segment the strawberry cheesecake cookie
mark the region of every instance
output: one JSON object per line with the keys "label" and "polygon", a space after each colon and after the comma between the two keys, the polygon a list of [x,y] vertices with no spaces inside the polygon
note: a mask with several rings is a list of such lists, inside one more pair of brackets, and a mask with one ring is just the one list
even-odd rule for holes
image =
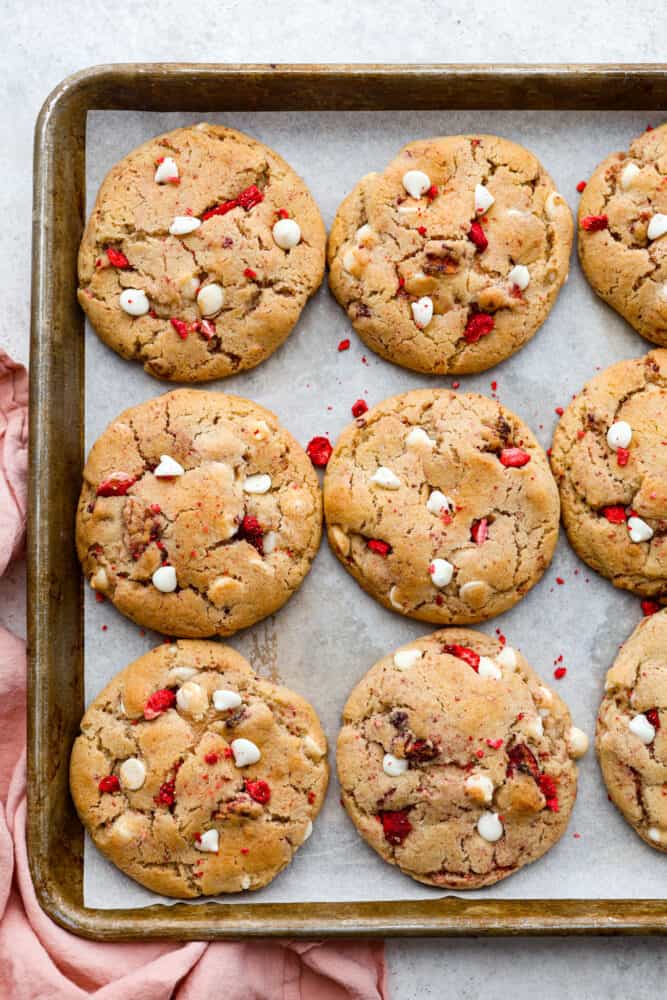
{"label": "strawberry cheesecake cookie", "polygon": [[563,522],[571,544],[583,560],[617,586],[645,597],[667,602],[667,350],[654,350],[643,357],[617,363],[593,378],[566,409],[555,431],[551,460],[560,491]]}
{"label": "strawberry cheesecake cookie", "polygon": [[479,395],[434,389],[418,390],[384,400],[343,431],[328,462],[324,488],[329,544],[346,569],[368,593],[388,608],[414,618],[438,624],[467,624],[485,620],[510,608],[540,579],[552,557],[558,536],[559,498],[545,455],[527,425],[497,402]]}
{"label": "strawberry cheesecake cookie", "polygon": [[384,859],[418,881],[451,889],[474,889],[497,882],[542,856],[563,835],[576,798],[577,770],[574,760],[587,751],[587,736],[572,725],[568,708],[541,680],[520,653],[496,639],[471,630],[445,629],[405,646],[377,662],[354,689],[345,706],[337,750],[337,763],[343,803],[360,834]]}
{"label": "strawberry cheesecake cookie", "polygon": [[307,300],[322,283],[326,233],[317,207],[305,183],[279,155],[261,143],[230,128],[203,124],[176,130],[148,141],[112,168],[103,183],[84,234],[79,255],[79,301],[101,339],[124,358],[139,360],[150,374],[172,381],[199,382],[223,377],[260,364],[289,336]]}
{"label": "strawberry cheesecake cookie", "polygon": [[341,204],[329,236],[328,251],[331,289],[365,344],[383,357],[406,368],[425,373],[467,373],[483,371],[515,353],[533,336],[546,318],[568,273],[573,231],[571,211],[537,158],[523,147],[500,137],[467,135],[420,140],[406,145],[382,173],[367,174]]}
{"label": "strawberry cheesecake cookie", "polygon": [[652,847],[667,852],[667,738],[661,724],[667,724],[667,610],[643,619],[623,646],[606,678],[605,693],[598,716],[596,748],[603,776],[611,799],[635,831]]}
{"label": "strawberry cheesecake cookie", "polygon": [[611,154],[595,169],[582,194],[579,209],[579,257],[588,281],[596,293],[619,313],[646,339],[667,347],[667,123],[655,129],[649,129],[632,143],[628,151]]}
{"label": "strawberry cheesecake cookie", "polygon": [[258,677],[244,658],[227,646],[211,642],[184,641],[161,645],[129,665],[111,681],[87,710],[72,752],[70,771],[71,792],[80,818],[99,850],[131,878],[161,895],[184,898],[262,888],[285,867],[309,836],[325,795],[328,778],[326,741],[314,708],[299,695]]}
{"label": "strawberry cheesecake cookie", "polygon": [[304,451],[270,412],[250,401],[228,395],[181,388],[124,411],[107,428],[92,448],[85,467],[76,525],[77,549],[85,575],[96,592],[109,598],[121,612],[136,623],[166,634],[188,637],[227,636],[277,611],[301,584],[316,553],[321,535],[321,497],[316,475]]}

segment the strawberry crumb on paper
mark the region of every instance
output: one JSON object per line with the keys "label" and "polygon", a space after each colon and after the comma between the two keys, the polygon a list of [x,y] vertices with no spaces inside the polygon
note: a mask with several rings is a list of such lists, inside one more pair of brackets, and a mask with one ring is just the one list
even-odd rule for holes
{"label": "strawberry crumb on paper", "polygon": [[333,447],[328,439],[322,435],[311,439],[306,448],[306,452],[314,466],[319,467],[324,467],[326,466],[333,451]]}

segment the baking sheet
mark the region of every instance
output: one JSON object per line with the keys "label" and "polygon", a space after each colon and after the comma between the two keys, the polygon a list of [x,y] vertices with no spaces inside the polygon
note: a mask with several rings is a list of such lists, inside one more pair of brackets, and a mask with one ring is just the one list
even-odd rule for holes
{"label": "baking sheet", "polygon": [[[363,592],[332,556],[325,540],[301,589],[277,615],[228,640],[263,676],[277,678],[308,698],[319,712],[331,746],[332,784],[311,838],[271,885],[250,895],[224,896],[225,902],[366,901],[434,898],[444,893],[416,883],[379,859],[357,834],[339,802],[333,752],[342,708],[351,688],[380,656],[434,629],[385,610]],[[382,169],[403,144],[416,138],[464,132],[491,132],[520,142],[536,153],[575,212],[578,199],[576,187],[611,150],[624,149],[655,115],[650,112],[478,112],[233,113],[207,116],[210,121],[238,128],[277,149],[306,180],[329,228],[339,202],[365,172]],[[371,405],[388,396],[417,387],[451,386],[452,378],[422,376],[393,366],[365,348],[324,285],[307,307],[289,340],[259,368],[207,386],[208,390],[238,393],[269,407],[304,446],[317,433],[335,439],[351,418],[350,405],[361,396]],[[619,646],[642,617],[638,599],[613,588],[577,560],[562,532],[554,561],[540,583],[513,610],[479,627],[486,633],[499,628],[568,702],[574,721],[592,737],[605,674]],[[459,377],[461,389],[490,394],[493,380],[499,400],[524,419],[547,449],[557,418],[554,408],[564,405],[599,368],[644,353],[651,347],[591,292],[573,255],[570,277],[543,328],[516,356],[482,375]],[[580,763],[579,795],[566,835],[544,858],[494,887],[465,895],[486,898],[663,898],[667,891],[666,859],[639,840],[608,801],[592,749]],[[170,389],[105,347],[86,326],[86,451],[118,412]],[[141,630],[118,614],[110,603],[96,604],[91,588],[85,587],[85,692],[87,705],[116,672],[163,638]],[[153,135],[201,120],[189,113],[92,112],[87,119],[87,212],[106,171],[122,156]],[[84,859],[84,905],[101,908],[135,908],[166,900],[134,883],[103,858],[86,835]],[[568,674],[562,681],[553,681],[554,661],[561,655]],[[337,343],[349,336],[351,350],[338,354]]]}

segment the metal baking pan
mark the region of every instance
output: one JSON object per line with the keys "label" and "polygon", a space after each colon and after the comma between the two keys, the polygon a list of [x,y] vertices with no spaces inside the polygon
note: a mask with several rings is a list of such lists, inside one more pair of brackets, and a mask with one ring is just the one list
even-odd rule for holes
{"label": "metal baking pan", "polygon": [[190,111],[194,113],[251,111],[460,110],[498,109],[603,110],[665,109],[667,105],[667,66],[630,66],[276,66],[179,65],[101,65],[64,80],[48,98],[38,119],[35,138],[31,365],[29,587],[28,846],[32,874],[40,904],[55,921],[75,933],[101,940],[150,938],[203,939],[251,936],[336,937],[402,935],[656,933],[667,931],[667,900],[460,899],[451,897],[393,902],[259,904],[255,902],[155,905],[141,909],[97,910],[83,906],[83,833],[68,792],[69,753],[83,712],[83,587],[74,547],[74,516],[83,466],[84,402],[84,319],[76,300],[76,255],[84,224],[86,117],[89,110]]}

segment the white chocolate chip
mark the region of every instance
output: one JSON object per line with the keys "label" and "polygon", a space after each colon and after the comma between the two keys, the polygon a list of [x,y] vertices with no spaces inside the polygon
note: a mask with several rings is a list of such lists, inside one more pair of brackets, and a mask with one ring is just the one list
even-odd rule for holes
{"label": "white chocolate chip", "polygon": [[503,836],[504,829],[497,813],[493,812],[484,812],[478,821],[477,826],[477,830],[481,837],[488,842],[495,843]]}
{"label": "white chocolate chip", "polygon": [[434,585],[439,588],[445,588],[451,581],[453,576],[454,568],[450,562],[441,558],[434,558],[427,569]]}
{"label": "white chocolate chip", "polygon": [[168,681],[182,684],[189,680],[199,672],[196,669],[185,666],[178,666],[170,669],[168,676]]}
{"label": "white chocolate chip", "polygon": [[633,543],[640,543],[648,541],[652,538],[654,533],[652,528],[642,519],[635,516],[628,517],[627,525],[630,538]]}
{"label": "white chocolate chip", "polygon": [[435,441],[420,427],[414,427],[408,434],[406,437],[405,442],[408,447],[425,447],[432,449],[435,445]]}
{"label": "white chocolate chip", "polygon": [[193,216],[186,216],[175,216],[169,228],[170,234],[177,236],[186,235],[198,229],[201,225],[201,220]]}
{"label": "white chocolate chip", "polygon": [[225,689],[218,689],[213,692],[212,699],[214,707],[217,711],[225,711],[237,708],[242,704],[242,698],[237,692]]}
{"label": "white chocolate chip", "polygon": [[270,555],[276,548],[278,540],[278,536],[276,532],[272,531],[267,531],[263,538],[263,549],[265,555]]}
{"label": "white chocolate chip", "polygon": [[416,649],[398,650],[393,657],[394,665],[400,670],[406,670],[412,668],[421,660],[422,656],[421,650]]}
{"label": "white chocolate chip", "polygon": [[133,757],[125,760],[119,768],[119,776],[121,784],[126,788],[132,791],[138,790],[143,786],[146,776],[146,768],[143,762],[139,758]]}
{"label": "white chocolate chip", "polygon": [[224,290],[220,284],[215,283],[211,283],[203,286],[199,291],[197,295],[197,305],[202,316],[207,317],[213,317],[221,310],[225,300],[225,295]]}
{"label": "white chocolate chip", "polygon": [[504,646],[500,653],[496,656],[496,660],[500,665],[502,667],[509,669],[515,669],[517,665],[517,658],[515,650],[509,646]]}
{"label": "white chocolate chip", "polygon": [[610,426],[607,432],[607,442],[610,448],[616,451],[619,447],[627,449],[632,439],[632,427],[625,421],[617,421]]}
{"label": "white chocolate chip", "polygon": [[526,735],[530,738],[537,740],[542,739],[544,732],[542,719],[539,715],[534,718],[529,720],[528,721],[524,728]]}
{"label": "white chocolate chip", "polygon": [[419,329],[425,329],[431,322],[433,315],[433,302],[430,297],[425,296],[410,304],[414,322]]}
{"label": "white chocolate chip", "polygon": [[214,829],[210,829],[201,835],[198,840],[195,839],[194,845],[197,850],[208,853],[217,853],[219,848],[219,835],[218,831]]}
{"label": "white chocolate chip", "polygon": [[545,208],[548,216],[552,217],[559,206],[564,204],[564,200],[560,194],[560,193],[554,191],[550,193],[545,202]]}
{"label": "white chocolate chip", "polygon": [[530,273],[528,268],[524,265],[515,265],[509,273],[508,278],[510,284],[514,285],[522,291],[526,289],[530,282]]}
{"label": "white chocolate chip", "polygon": [[476,773],[467,777],[465,783],[465,793],[476,802],[483,804],[488,804],[492,801],[494,789],[493,783],[487,775]]}
{"label": "white chocolate chip", "polygon": [[485,186],[481,184],[477,184],[475,187],[474,200],[475,214],[481,214],[485,212],[494,204],[495,200],[493,196]]}
{"label": "white chocolate chip", "polygon": [[306,825],[304,834],[301,843],[305,843],[311,836],[313,831],[313,826],[312,821],[308,820]]}
{"label": "white chocolate chip", "polygon": [[667,215],[662,213],[656,213],[650,220],[647,230],[647,236],[649,240],[655,240],[663,236],[667,233]]}
{"label": "white chocolate chip", "polygon": [[351,248],[346,251],[343,257],[343,269],[349,273],[354,273],[358,263],[355,249]]}
{"label": "white chocolate chip", "polygon": [[368,239],[373,236],[374,236],[374,232],[371,226],[367,223],[357,229],[355,234],[355,238],[358,244],[362,244],[364,240]]}
{"label": "white chocolate chip", "polygon": [[286,219],[280,219],[274,224],[272,232],[274,241],[278,247],[284,250],[289,250],[294,248],[301,242],[301,230],[297,222],[292,219],[288,218]]}
{"label": "white chocolate chip", "polygon": [[169,182],[179,178],[179,174],[178,167],[175,160],[171,157],[164,157],[161,162],[157,165],[154,177],[156,183],[161,184]]}
{"label": "white chocolate chip", "polygon": [[150,311],[150,304],[147,296],[144,291],[139,289],[127,288],[120,294],[119,301],[122,310],[129,315],[136,317],[144,315]]}
{"label": "white chocolate chip", "polygon": [[431,186],[431,181],[429,176],[421,170],[410,170],[403,175],[402,182],[405,189],[410,196],[414,198],[420,198]]}
{"label": "white chocolate chip", "polygon": [[272,482],[271,477],[267,474],[256,474],[248,477],[244,480],[243,487],[244,492],[251,494],[266,494],[271,488]]}
{"label": "white chocolate chip", "polygon": [[201,718],[205,715],[208,708],[208,695],[206,690],[199,684],[192,681],[188,681],[177,690],[176,701],[179,710],[197,719]]}
{"label": "white chocolate chip", "polygon": [[399,214],[411,214],[419,212],[419,207],[412,205],[408,205],[404,206],[399,206],[398,211]]}
{"label": "white chocolate chip", "polygon": [[117,844],[126,844],[140,836],[144,830],[145,826],[144,817],[136,813],[123,813],[114,822],[112,826],[112,835]]}
{"label": "white chocolate chip", "polygon": [[502,678],[502,673],[492,658],[481,656],[479,661],[478,674],[481,678],[498,680]]}
{"label": "white chocolate chip", "polygon": [[97,591],[103,591],[107,589],[109,585],[109,581],[107,573],[103,568],[99,568],[91,578],[90,581],[91,588]]}
{"label": "white chocolate chip", "polygon": [[551,706],[553,702],[553,694],[547,687],[539,686],[536,692],[535,699],[540,706]]}
{"label": "white chocolate chip", "polygon": [[661,843],[664,837],[663,833],[658,828],[652,827],[647,830],[647,835],[650,840],[656,843]]}
{"label": "white chocolate chip", "polygon": [[397,594],[398,589],[396,585],[393,585],[389,593],[389,598],[390,602],[394,608],[398,609],[402,609],[404,606],[404,602],[398,599]]}
{"label": "white chocolate chip", "polygon": [[250,889],[251,881],[250,875],[244,874],[241,879],[241,888],[244,890]]}
{"label": "white chocolate chip", "polygon": [[164,593],[170,593],[176,590],[177,586],[177,580],[175,568],[169,565],[162,565],[152,574],[152,583],[158,590]]}
{"label": "white chocolate chip", "polygon": [[261,752],[255,743],[247,739],[240,738],[232,741],[231,747],[237,767],[244,767],[258,762],[261,756]]}
{"label": "white chocolate chip", "polygon": [[634,163],[628,163],[621,172],[620,179],[621,189],[626,190],[631,187],[635,179],[640,172],[640,168]]}
{"label": "white chocolate chip", "polygon": [[644,714],[638,714],[631,719],[628,725],[630,731],[640,739],[643,743],[648,745],[654,740],[656,731],[655,728]]}
{"label": "white chocolate chip", "polygon": [[401,481],[391,470],[381,465],[371,477],[370,481],[384,489],[391,490],[398,490],[401,485]]}
{"label": "white chocolate chip", "polygon": [[303,744],[307,755],[313,759],[320,759],[326,754],[326,749],[323,749],[313,737],[308,734],[303,739]]}
{"label": "white chocolate chip", "polygon": [[403,774],[408,770],[409,764],[408,760],[397,757],[390,753],[386,753],[383,758],[383,770],[386,775],[393,777],[397,777]]}
{"label": "white chocolate chip", "polygon": [[587,734],[577,727],[572,726],[568,732],[566,738],[569,754],[574,758],[578,758],[582,756],[587,752],[589,745],[589,740]]}
{"label": "white chocolate chip", "polygon": [[154,475],[159,478],[161,477],[168,478],[182,476],[185,470],[178,462],[168,455],[160,455],[160,462],[154,471]]}
{"label": "white chocolate chip", "polygon": [[426,504],[427,510],[432,514],[439,516],[444,513],[447,513],[453,510],[455,505],[453,500],[445,495],[440,490],[434,490],[431,493]]}
{"label": "white chocolate chip", "polygon": [[472,580],[464,583],[459,589],[459,596],[469,607],[478,610],[485,604],[488,599],[490,589],[487,583],[482,580]]}

